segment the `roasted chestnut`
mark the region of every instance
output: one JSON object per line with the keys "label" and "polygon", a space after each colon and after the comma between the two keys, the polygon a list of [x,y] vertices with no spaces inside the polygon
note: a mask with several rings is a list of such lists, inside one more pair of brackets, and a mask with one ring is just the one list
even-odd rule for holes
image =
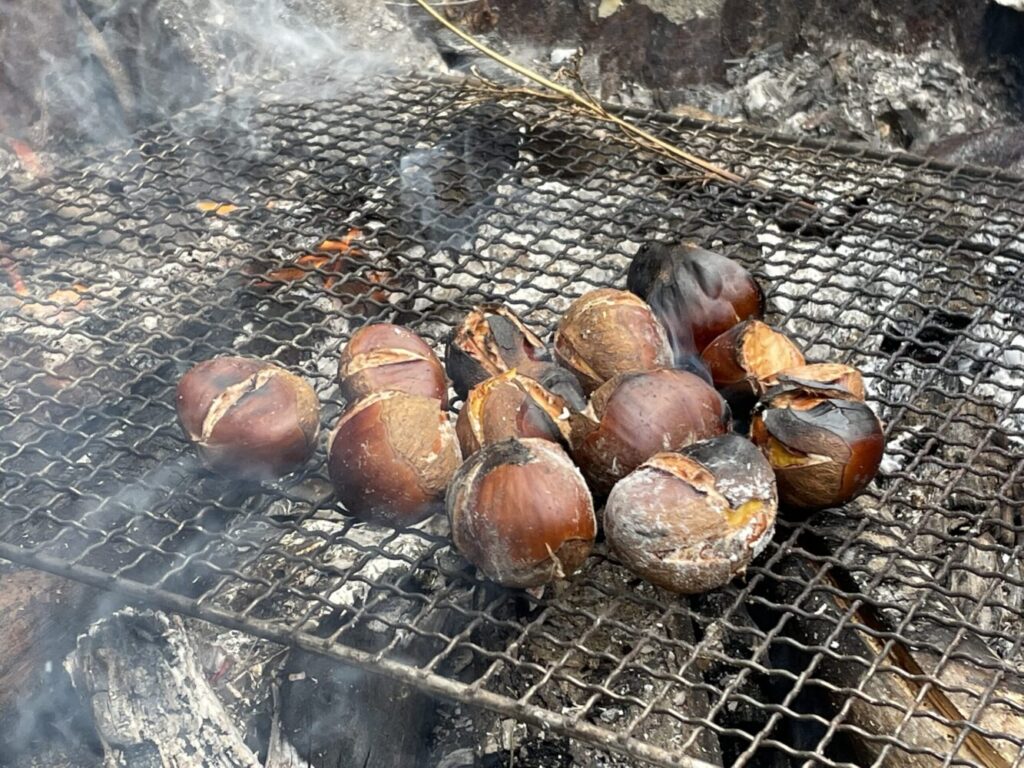
{"label": "roasted chestnut", "polygon": [[754,444],[737,435],[726,435],[692,445],[679,452],[659,452],[617,483],[608,498],[603,517],[605,535],[613,552],[633,572],[652,583],[675,592],[694,594],[721,587],[743,571],[772,538],[778,503],[775,480],[771,467]]}
{"label": "roasted chestnut", "polygon": [[876,475],[884,453],[883,425],[864,402],[802,395],[785,392],[762,402],[752,419],[750,439],[761,448],[775,471],[781,504],[799,510],[812,510],[839,505],[857,496]]}
{"label": "roasted chestnut", "polygon": [[678,367],[688,364],[694,354],[700,352],[717,337],[738,323],[749,318],[762,319],[766,308],[764,293],[750,272],[734,260],[691,244],[645,243],[630,264],[627,280],[628,289],[646,300],[667,331]]}
{"label": "roasted chestnut", "polygon": [[442,407],[447,406],[447,381],[440,362],[428,344],[413,332],[400,326],[384,323],[364,326],[354,333],[341,355],[338,374],[341,394],[350,402],[375,392],[394,390],[441,400]]}
{"label": "roasted chestnut", "polygon": [[572,417],[572,447],[574,456],[596,493],[606,493],[619,480],[656,453],[680,449],[695,442],[728,432],[731,424],[730,409],[720,394],[698,376],[685,371],[663,369],[657,371],[620,374],[603,385],[592,395],[590,404],[584,412]]}
{"label": "roasted chestnut", "polygon": [[535,372],[550,363],[544,343],[508,308],[498,304],[483,304],[474,308],[452,332],[447,342],[445,365],[457,393],[464,398],[472,387],[490,377],[515,368],[525,375],[535,379]]}
{"label": "roasted chestnut", "polygon": [[470,391],[456,422],[456,429],[464,457],[471,455],[483,446],[511,438],[540,438],[558,442],[568,442],[570,428],[570,412],[564,400],[548,391],[535,381],[512,370],[480,383]]}
{"label": "roasted chestnut", "polygon": [[414,525],[440,510],[447,485],[462,459],[455,431],[437,399],[391,390],[371,394],[355,402],[343,414],[330,436],[328,447],[328,471],[339,498],[348,513],[367,521],[398,527]]}
{"label": "roasted chestnut", "polygon": [[466,461],[453,478],[446,497],[452,540],[457,550],[493,581],[508,587],[533,588],[568,576],[580,567],[591,550],[596,534],[596,521],[592,499],[582,476],[561,447],[544,439],[512,439],[485,446]]}
{"label": "roasted chestnut", "polygon": [[831,363],[818,363],[789,368],[767,377],[760,382],[765,397],[770,397],[785,392],[789,392],[864,401],[866,397],[866,390],[863,377],[857,369],[847,365]]}
{"label": "roasted chestnut", "polygon": [[711,375],[714,386],[723,394],[736,414],[741,414],[749,410],[754,404],[760,391],[760,381],[782,370],[804,365],[804,357],[797,346],[784,334],[757,320],[746,320],[734,326],[719,336],[703,350],[702,359]]}
{"label": "roasted chestnut", "polygon": [[219,357],[200,363],[187,372],[178,384],[176,398],[177,413],[184,430],[210,468],[253,479],[267,479],[285,474],[303,464],[314,452],[319,426],[319,403],[314,389],[301,378],[273,364],[260,360],[238,357]]}
{"label": "roasted chestnut", "polygon": [[586,294],[572,303],[558,325],[554,337],[554,354],[560,363],[575,374],[586,392],[591,392],[616,375],[633,371],[644,371],[671,367],[672,355],[664,328],[644,301],[631,292],[612,289],[599,289]]}

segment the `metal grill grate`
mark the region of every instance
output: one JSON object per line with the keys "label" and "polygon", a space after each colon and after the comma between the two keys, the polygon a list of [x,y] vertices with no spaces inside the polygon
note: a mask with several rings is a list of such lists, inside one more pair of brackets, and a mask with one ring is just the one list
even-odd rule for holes
{"label": "metal grill grate", "polygon": [[[1023,576],[1019,542],[1024,528],[1024,181],[997,173],[651,115],[634,115],[650,129],[761,184],[726,188],[628,148],[607,128],[524,95],[502,96],[457,83],[373,81],[333,99],[268,98],[252,112],[199,111],[141,137],[131,148],[1,193],[0,255],[10,274],[0,278],[0,556],[109,588],[162,607],[316,651],[654,763],[802,764],[1012,765],[1024,755]],[[337,514],[320,455],[301,473],[276,486],[248,487],[201,472],[176,423],[172,395],[179,376],[195,361],[230,352],[267,357],[304,374],[318,388],[328,427],[341,409],[333,379],[338,351],[352,329],[369,320],[398,320],[440,345],[448,328],[470,305],[498,297],[545,333],[572,299],[599,285],[623,285],[629,257],[645,239],[694,238],[755,268],[770,293],[774,316],[817,359],[838,359],[862,367],[889,438],[883,473],[866,496],[840,510],[782,524],[771,548],[744,581],[689,602],[643,585],[598,551],[574,582],[539,601],[483,583],[447,546],[444,520],[397,534],[358,525]],[[341,276],[307,263],[305,280],[261,285],[328,237],[341,238],[357,226],[368,263],[351,258]]]}

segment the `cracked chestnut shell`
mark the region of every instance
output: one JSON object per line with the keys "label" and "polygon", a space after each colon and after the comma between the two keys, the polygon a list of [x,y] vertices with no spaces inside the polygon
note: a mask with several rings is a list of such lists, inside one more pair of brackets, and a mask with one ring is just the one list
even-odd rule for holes
{"label": "cracked chestnut shell", "polygon": [[420,522],[441,509],[445,490],[462,457],[454,429],[437,399],[392,390],[372,394],[351,405],[343,414],[331,434],[328,445],[328,468],[331,480],[347,512],[364,520],[394,527],[405,527]]}
{"label": "cracked chestnut shell", "polygon": [[762,380],[761,385],[765,399],[786,393],[793,393],[862,401],[866,400],[866,389],[862,374],[857,369],[843,364],[829,363],[816,363],[785,369]]}
{"label": "cracked chestnut shell", "polygon": [[775,478],[771,467],[756,446],[739,435],[726,435],[692,445],[679,452],[658,453],[617,483],[608,498],[603,517],[605,535],[613,552],[629,569],[651,583],[678,593],[695,594],[721,587],[741,573],[772,539],[778,504]]}
{"label": "cracked chestnut shell", "polygon": [[731,428],[731,417],[728,405],[717,391],[698,376],[681,370],[664,369],[655,371],[621,374],[604,384],[592,396],[588,409],[581,414],[573,416],[572,443],[574,457],[597,494],[607,493],[616,482],[656,453],[680,449],[695,442],[723,434]]}
{"label": "cracked chestnut shell", "polygon": [[876,475],[884,453],[883,425],[864,402],[804,395],[787,392],[764,401],[752,418],[751,439],[763,452],[775,471],[781,503],[791,508],[808,511],[840,505],[860,494]]}
{"label": "cracked chestnut shell", "polygon": [[196,446],[205,464],[212,469],[254,479],[268,479],[286,474],[303,464],[314,453],[319,426],[319,402],[313,388],[301,378],[271,363],[243,357],[219,357],[199,363],[187,372],[178,384],[176,395],[177,413],[185,433]]}
{"label": "cracked chestnut shell", "polygon": [[483,304],[474,308],[452,332],[447,342],[445,364],[456,391],[463,399],[472,387],[490,377],[514,368],[530,377],[550,363],[545,345],[520,319],[511,309],[499,304]]}
{"label": "cracked chestnut shell", "polygon": [[675,355],[677,367],[681,367],[720,335],[744,319],[763,319],[766,307],[765,294],[751,273],[735,260],[691,244],[645,243],[629,265],[627,288],[646,300],[665,327]]}
{"label": "cracked chestnut shell", "polygon": [[480,383],[470,391],[456,422],[456,429],[463,455],[468,457],[483,446],[512,438],[539,438],[557,442],[568,442],[570,427],[570,412],[564,400],[550,392],[537,382],[512,370]]}
{"label": "cracked chestnut shell", "polygon": [[412,331],[397,325],[384,323],[364,326],[355,332],[340,356],[338,376],[341,394],[349,402],[379,391],[394,390],[439,399],[443,407],[447,407],[447,381],[442,365],[428,344]]}
{"label": "cracked chestnut shell", "polygon": [[783,370],[805,365],[804,355],[789,337],[758,320],[746,320],[734,326],[719,336],[703,350],[702,359],[712,378],[713,385],[723,394],[736,414],[748,411],[754,404],[760,391],[760,381]]}
{"label": "cracked chestnut shell", "polygon": [[446,504],[453,542],[457,550],[491,580],[508,587],[533,588],[570,575],[580,567],[592,549],[597,527],[592,499],[583,477],[562,448],[548,440],[528,438],[508,440],[486,446],[469,458],[457,472],[448,490]]}
{"label": "cracked chestnut shell", "polygon": [[648,305],[634,293],[613,289],[599,289],[585,294],[571,304],[555,331],[553,348],[556,359],[566,368],[574,373],[585,391],[589,394],[615,375],[633,371],[643,371],[671,367],[672,355],[665,330]]}

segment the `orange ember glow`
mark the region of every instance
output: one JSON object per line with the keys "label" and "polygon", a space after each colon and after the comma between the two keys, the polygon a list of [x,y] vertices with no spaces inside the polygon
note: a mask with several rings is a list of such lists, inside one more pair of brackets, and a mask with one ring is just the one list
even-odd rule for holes
{"label": "orange ember glow", "polygon": [[[341,240],[324,240],[318,247],[318,253],[309,253],[299,256],[292,265],[273,270],[267,273],[266,279],[260,280],[255,284],[261,287],[268,287],[278,283],[290,283],[304,280],[315,274],[322,277],[324,286],[328,291],[333,287],[339,278],[344,276],[346,263],[350,257],[361,258],[366,256],[354,243],[362,237],[362,231],[358,228],[352,227]],[[371,281],[377,282],[370,276]]]}

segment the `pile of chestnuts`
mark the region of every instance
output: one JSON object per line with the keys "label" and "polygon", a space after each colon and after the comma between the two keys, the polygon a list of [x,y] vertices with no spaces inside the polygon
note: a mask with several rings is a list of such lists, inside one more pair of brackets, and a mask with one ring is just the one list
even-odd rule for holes
{"label": "pile of chestnuts", "polygon": [[[443,365],[428,343],[408,329],[392,324],[367,325],[354,333],[339,358],[337,385],[346,405],[327,440],[327,469],[344,512],[371,523],[396,527],[412,526],[446,509],[453,545],[483,576],[508,587],[532,589],[573,574],[591,553],[601,521],[610,550],[638,576],[673,592],[696,593],[720,587],[744,571],[772,537],[777,511],[808,511],[842,504],[863,491],[878,471],[884,449],[882,425],[867,404],[863,377],[856,369],[837,363],[808,363],[793,340],[765,323],[766,297],[754,277],[738,262],[692,245],[650,244],[640,249],[629,270],[626,291],[607,288],[584,293],[570,305],[555,329],[550,348],[506,305],[482,304],[466,315],[447,338]],[[320,420],[317,394],[304,380],[268,362],[225,356],[198,364],[181,379],[176,397],[180,422],[205,463],[214,470],[260,481],[301,468],[315,453]],[[463,402],[456,420],[449,412],[449,385]],[[595,515],[595,499],[605,502],[602,516]]]}

